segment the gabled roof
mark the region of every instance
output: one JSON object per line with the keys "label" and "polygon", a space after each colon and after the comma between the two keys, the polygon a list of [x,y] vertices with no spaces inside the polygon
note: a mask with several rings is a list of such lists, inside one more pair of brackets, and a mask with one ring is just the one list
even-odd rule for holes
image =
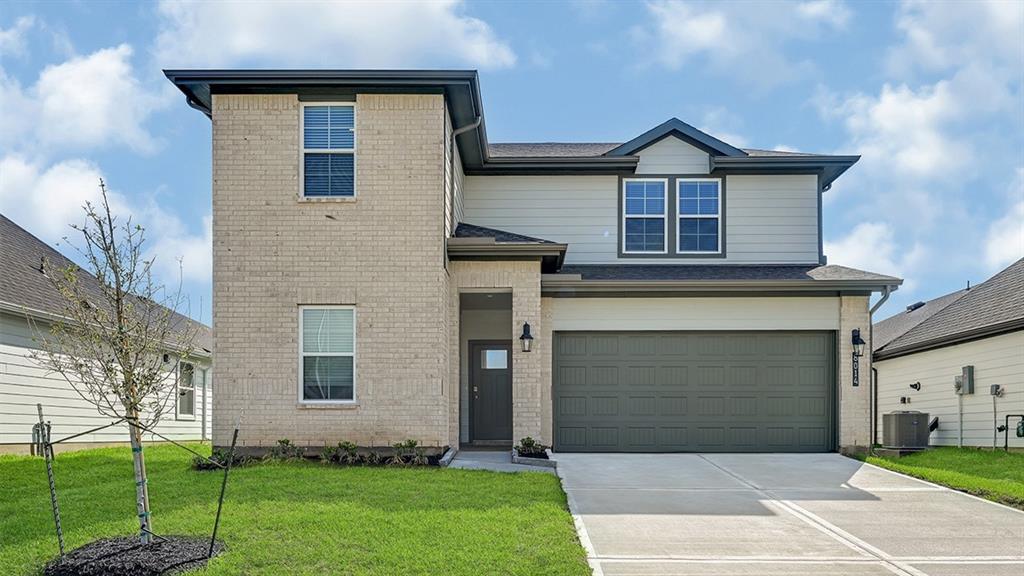
{"label": "gabled roof", "polygon": [[[8,312],[43,317],[60,315],[63,311],[59,304],[60,296],[43,273],[41,268],[44,257],[55,268],[64,268],[75,265],[59,252],[0,213],[0,307]],[[195,345],[208,355],[212,347],[212,335],[209,327],[175,312],[173,323],[196,327],[197,333]],[[80,274],[79,279],[84,292],[97,302],[104,301],[98,280],[90,274]]]}
{"label": "gabled roof", "polygon": [[874,356],[878,359],[889,358],[966,341],[1024,329],[1024,259],[1020,259],[982,284],[971,289],[952,302],[876,351]]}
{"label": "gabled roof", "polygon": [[859,156],[840,156],[740,149],[718,139],[674,117],[624,144],[579,144],[543,143],[489,144],[487,136],[478,73],[473,70],[243,70],[164,70],[165,76],[181,90],[190,106],[211,116],[213,96],[218,93],[298,93],[301,98],[322,98],[325,94],[348,96],[363,92],[396,92],[444,94],[453,127],[460,132],[456,138],[464,171],[468,175],[599,174],[628,174],[634,172],[638,163],[637,152],[663,138],[676,136],[709,153],[711,173],[820,173],[822,187],[827,189],[834,180],[858,160]]}
{"label": "gabled roof", "polygon": [[925,302],[918,303],[908,308],[874,324],[872,338],[873,350],[877,351],[951,304],[969,292],[967,289],[962,289]]}
{"label": "gabled roof", "polygon": [[633,155],[637,152],[669,136],[675,136],[696,146],[714,155],[743,157],[748,155],[742,150],[734,147],[676,118],[672,118],[635,138],[607,152],[608,156],[622,156]]}

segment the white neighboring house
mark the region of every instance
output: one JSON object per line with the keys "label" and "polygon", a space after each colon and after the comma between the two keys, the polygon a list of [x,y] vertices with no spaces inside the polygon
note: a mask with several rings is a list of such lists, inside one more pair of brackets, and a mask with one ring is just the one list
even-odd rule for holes
{"label": "white neighboring house", "polygon": [[[42,326],[58,312],[58,295],[41,272],[43,257],[59,268],[71,263],[67,258],[4,216],[0,214],[0,453],[28,453],[31,449],[32,425],[38,422],[37,403],[43,404],[44,418],[52,423],[51,436],[57,439],[110,423],[112,419],[99,413],[93,405],[86,401],[58,374],[50,373],[29,357],[31,350],[36,346],[28,316]],[[199,323],[196,344],[198,360],[191,364],[182,363],[178,372],[174,410],[163,418],[157,428],[159,433],[175,440],[204,440],[209,437],[212,418],[210,328]],[[127,425],[120,425],[82,436],[66,444],[57,445],[56,449],[63,450],[128,443]],[[83,276],[83,282],[96,282],[92,276]],[[160,441],[151,435],[146,435],[149,441]]]}
{"label": "white neighboring house", "polygon": [[[874,365],[877,380],[878,438],[882,438],[882,414],[897,410],[922,411],[939,418],[938,427],[930,436],[931,445],[955,446],[961,442],[955,377],[962,374],[964,366],[973,366],[975,392],[963,396],[963,446],[1003,447],[1003,433],[993,434],[997,425],[1004,424],[1006,414],[1024,414],[1024,262],[1023,258],[980,285],[912,305],[908,309],[874,325]],[[1024,448],[1024,439],[1015,436],[1017,419],[1010,419],[1009,447]],[[1003,394],[992,399],[991,385],[1000,385]]]}

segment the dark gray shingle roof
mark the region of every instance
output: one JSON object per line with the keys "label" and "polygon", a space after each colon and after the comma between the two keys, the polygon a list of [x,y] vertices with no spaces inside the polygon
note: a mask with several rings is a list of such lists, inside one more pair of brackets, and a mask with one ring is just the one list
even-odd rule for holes
{"label": "dark gray shingle roof", "polygon": [[580,274],[584,280],[709,280],[742,281],[748,280],[783,281],[815,280],[824,281],[873,281],[898,283],[900,279],[892,277],[835,265],[818,266],[814,265],[705,265],[697,264],[675,265],[644,265],[623,264],[619,265],[572,265],[562,266],[561,274]]}
{"label": "dark gray shingle roof", "polygon": [[988,280],[972,288],[959,298],[881,348],[879,352],[887,355],[956,340],[962,337],[1005,325],[1024,321],[1024,257]]}
{"label": "dark gray shingle roof", "polygon": [[[63,311],[58,303],[60,296],[41,271],[42,259],[46,258],[53,267],[65,268],[74,264],[59,252],[0,213],[0,290],[0,302],[52,314],[59,314]],[[208,351],[212,349],[212,335],[209,327],[179,314],[175,313],[177,320],[197,327],[197,333],[195,345]],[[103,301],[98,282],[92,275],[82,274],[80,280],[86,293],[94,295],[94,301]]]}
{"label": "dark gray shingle roof", "polygon": [[[491,143],[488,147],[489,155],[493,158],[519,157],[526,158],[568,158],[579,157],[583,158],[601,156],[622,144],[615,143],[567,143],[546,142],[542,143]],[[815,156],[815,154],[796,152],[755,149],[742,149],[751,157],[788,157]]]}
{"label": "dark gray shingle roof", "polygon": [[878,350],[885,346],[954,302],[969,292],[965,288],[928,301],[921,306],[912,310],[904,310],[874,324],[873,329],[873,349]]}
{"label": "dark gray shingle roof", "polygon": [[478,226],[462,222],[458,224],[454,236],[457,238],[492,238],[498,243],[532,243],[555,244],[551,241],[486,227]]}

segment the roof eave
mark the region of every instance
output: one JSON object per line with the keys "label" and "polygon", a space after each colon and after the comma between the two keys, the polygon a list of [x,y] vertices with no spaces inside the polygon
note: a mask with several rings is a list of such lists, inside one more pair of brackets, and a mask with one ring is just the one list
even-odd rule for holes
{"label": "roof eave", "polygon": [[511,157],[489,158],[480,166],[464,166],[465,175],[517,175],[544,174],[603,173],[607,174],[630,173],[635,171],[639,158],[632,156],[623,157],[587,157],[583,158],[561,157]]}
{"label": "roof eave", "polygon": [[820,172],[822,176],[821,186],[826,189],[840,176],[851,167],[860,159],[860,155],[845,155],[841,156],[827,155],[808,155],[799,157],[787,156],[758,156],[736,157],[712,156],[710,160],[712,172],[721,170],[733,172],[738,171],[748,171],[756,173],[798,171]]}
{"label": "roof eave", "polygon": [[903,281],[898,279],[888,280],[792,280],[785,281],[775,280],[583,280],[579,275],[544,275],[542,279],[542,291],[549,292],[670,292],[705,291],[711,290],[736,292],[767,291],[789,292],[842,291],[880,292],[887,287],[894,291]]}
{"label": "roof eave", "polygon": [[890,349],[885,347],[873,353],[873,359],[878,360],[885,360],[958,344],[1024,329],[1024,318],[1017,318],[1011,320],[960,332],[924,341],[914,344]]}

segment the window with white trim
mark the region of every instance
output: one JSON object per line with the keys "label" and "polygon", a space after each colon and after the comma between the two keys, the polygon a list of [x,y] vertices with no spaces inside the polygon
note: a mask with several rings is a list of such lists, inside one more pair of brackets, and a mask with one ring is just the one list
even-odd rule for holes
{"label": "window with white trim", "polygon": [[623,253],[633,254],[644,253],[663,253],[667,252],[666,233],[666,207],[667,179],[624,179],[623,184]]}
{"label": "window with white trim", "polygon": [[195,369],[193,364],[181,362],[178,366],[176,400],[176,414],[179,419],[193,419],[195,416]]}
{"label": "window with white trim", "polygon": [[717,253],[721,251],[721,204],[720,181],[716,179],[679,179],[677,183],[678,211],[678,226],[677,253]]}
{"label": "window with white trim", "polygon": [[299,340],[300,364],[299,369],[300,399],[304,402],[355,402],[355,309],[350,306],[304,306],[299,308]]}
{"label": "window with white trim", "polygon": [[334,104],[309,104],[302,106],[302,196],[307,197],[351,197],[355,195],[355,107],[351,104],[340,105]]}

